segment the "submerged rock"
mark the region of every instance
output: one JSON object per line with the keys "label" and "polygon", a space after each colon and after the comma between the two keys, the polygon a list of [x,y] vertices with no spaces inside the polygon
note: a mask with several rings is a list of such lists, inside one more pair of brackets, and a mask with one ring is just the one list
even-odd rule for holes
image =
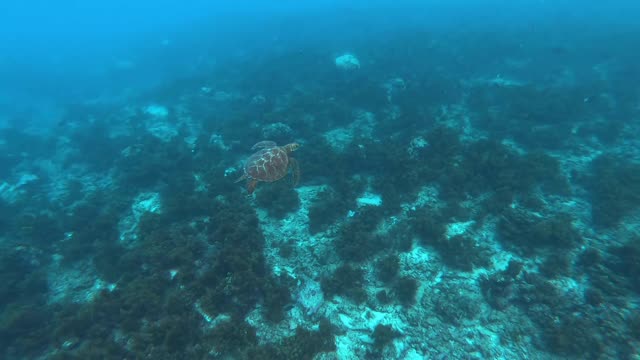
{"label": "submerged rock", "polygon": [[360,68],[360,62],[358,58],[351,54],[346,53],[336,58],[335,59],[335,64],[337,68],[344,70],[355,70]]}

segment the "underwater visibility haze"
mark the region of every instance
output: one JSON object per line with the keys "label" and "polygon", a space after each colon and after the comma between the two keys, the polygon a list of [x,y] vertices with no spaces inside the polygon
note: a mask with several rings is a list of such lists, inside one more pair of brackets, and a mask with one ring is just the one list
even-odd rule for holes
{"label": "underwater visibility haze", "polygon": [[0,6],[0,359],[288,359],[292,360],[419,359],[640,359],[640,3],[633,1],[604,2],[567,0],[341,1],[65,1],[3,2]]}

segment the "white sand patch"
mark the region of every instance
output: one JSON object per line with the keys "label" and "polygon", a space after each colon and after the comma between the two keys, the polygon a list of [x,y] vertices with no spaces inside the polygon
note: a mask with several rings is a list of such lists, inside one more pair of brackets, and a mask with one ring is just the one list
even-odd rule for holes
{"label": "white sand patch", "polygon": [[169,113],[168,109],[164,106],[156,104],[152,104],[145,107],[144,110],[145,113],[155,118],[161,118],[163,119],[168,117]]}
{"label": "white sand patch", "polygon": [[26,194],[26,189],[25,191],[24,186],[39,179],[37,175],[29,173],[23,173],[18,181],[13,184],[6,182],[0,183],[0,198],[9,203],[13,203],[17,201],[20,196]]}
{"label": "white sand patch", "polygon": [[104,289],[112,291],[116,288],[115,284],[108,283],[100,279],[97,275],[90,261],[82,261],[77,263],[72,267],[61,264],[63,257],[58,254],[54,254],[48,270],[48,280],[49,294],[48,303],[54,303],[64,301],[70,301],[76,303],[84,303],[92,301],[97,294]]}
{"label": "white sand patch", "polygon": [[362,206],[381,206],[382,204],[382,199],[380,195],[374,193],[366,192],[360,197],[356,199],[357,204],[359,207]]}
{"label": "white sand patch", "polygon": [[336,57],[334,61],[337,68],[343,70],[355,70],[359,69],[361,65],[359,60],[354,54],[347,53],[340,56]]}
{"label": "white sand patch", "polygon": [[121,244],[126,247],[134,247],[138,237],[137,228],[140,220],[145,213],[161,213],[161,202],[159,193],[151,192],[146,193],[142,193],[137,196],[132,205],[129,214],[122,218],[119,222],[118,227],[120,234],[119,239]]}

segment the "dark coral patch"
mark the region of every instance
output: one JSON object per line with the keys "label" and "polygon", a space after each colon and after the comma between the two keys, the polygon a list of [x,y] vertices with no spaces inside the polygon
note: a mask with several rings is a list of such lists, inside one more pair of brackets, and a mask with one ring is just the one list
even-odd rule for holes
{"label": "dark coral patch", "polygon": [[575,246],[583,241],[582,237],[572,223],[573,219],[569,214],[559,214],[555,216],[547,218],[542,218],[522,211],[514,210],[510,210],[503,215],[498,225],[499,238],[505,245],[514,247],[516,249],[528,253],[541,248],[562,248],[567,249]]}
{"label": "dark coral patch", "polygon": [[640,208],[640,165],[614,156],[603,155],[595,159],[592,164],[592,169],[591,176],[587,179],[586,184],[590,191],[592,204],[592,218],[595,225],[602,227],[611,227],[616,225],[626,216],[636,209]]}
{"label": "dark coral patch", "polygon": [[418,281],[412,278],[408,277],[403,277],[398,279],[393,288],[396,297],[400,303],[404,306],[411,306],[415,304],[419,283]]}
{"label": "dark coral patch", "polygon": [[272,183],[262,184],[256,194],[255,198],[256,202],[261,208],[266,209],[270,216],[280,219],[285,217],[288,214],[297,211],[300,205],[300,200],[298,194],[294,188],[291,179],[286,178]]}
{"label": "dark coral patch", "polygon": [[365,289],[364,272],[362,269],[353,267],[348,265],[343,265],[337,269],[330,277],[323,278],[321,281],[322,290],[326,297],[330,298],[336,295],[346,296],[357,303],[362,303],[368,298]]}

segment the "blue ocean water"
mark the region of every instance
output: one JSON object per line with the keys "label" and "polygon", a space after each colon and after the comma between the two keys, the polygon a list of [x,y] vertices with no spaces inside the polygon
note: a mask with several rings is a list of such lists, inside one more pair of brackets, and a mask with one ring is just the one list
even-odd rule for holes
{"label": "blue ocean water", "polygon": [[240,1],[227,3],[200,1],[65,1],[8,2],[0,6],[0,359],[636,359],[640,357],[640,54],[640,2],[516,1]]}

